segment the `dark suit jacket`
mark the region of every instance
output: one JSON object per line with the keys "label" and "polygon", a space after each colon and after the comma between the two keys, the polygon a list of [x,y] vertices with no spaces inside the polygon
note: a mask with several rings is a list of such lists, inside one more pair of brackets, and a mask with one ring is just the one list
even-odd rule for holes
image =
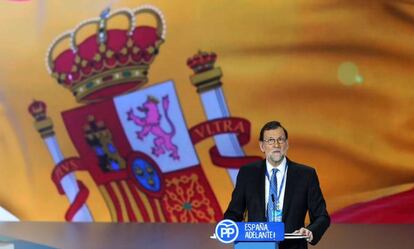
{"label": "dark suit jacket", "polygon": [[[330,218],[326,209],[326,204],[321,191],[318,178],[315,169],[305,165],[298,164],[287,159],[287,175],[282,220],[285,224],[285,232],[290,233],[304,226],[305,217],[308,210],[311,224],[307,228],[312,231],[313,235],[312,245],[316,244],[320,239],[330,224]],[[224,219],[230,219],[239,222],[244,220],[245,213],[247,210],[248,221],[257,222],[266,221],[265,206],[265,183],[266,161],[264,160],[241,167],[237,177],[236,185],[232,195],[232,199],[227,210],[224,215]],[[284,248],[295,249],[303,249],[307,248],[307,242],[303,239],[296,239],[292,240],[285,240],[278,246],[282,249]]]}

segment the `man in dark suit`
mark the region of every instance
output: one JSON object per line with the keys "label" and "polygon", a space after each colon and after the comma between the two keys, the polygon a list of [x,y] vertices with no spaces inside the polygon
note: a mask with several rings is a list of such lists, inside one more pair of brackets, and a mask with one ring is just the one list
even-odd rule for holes
{"label": "man in dark suit", "polygon": [[[237,177],[236,185],[232,195],[232,199],[224,216],[225,219],[230,219],[239,222],[244,220],[247,212],[247,221],[272,221],[269,216],[274,208],[280,211],[281,219],[285,224],[285,233],[295,233],[307,236],[307,239],[296,239],[286,240],[280,243],[279,249],[307,249],[307,242],[313,245],[317,244],[330,224],[330,218],[326,209],[326,204],[321,191],[318,178],[315,169],[308,166],[299,164],[289,160],[286,155],[289,146],[288,141],[288,132],[278,121],[271,121],[264,125],[260,133],[259,144],[261,151],[265,154],[266,160],[261,161],[241,167]],[[305,215],[309,211],[310,224],[304,228]],[[276,190],[271,189],[273,185]],[[275,177],[274,181],[271,177]]]}

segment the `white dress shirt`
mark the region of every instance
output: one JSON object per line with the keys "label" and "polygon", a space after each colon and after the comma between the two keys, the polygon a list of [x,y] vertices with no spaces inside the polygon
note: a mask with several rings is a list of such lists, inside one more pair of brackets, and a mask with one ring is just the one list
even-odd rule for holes
{"label": "white dress shirt", "polygon": [[[279,197],[279,207],[283,210],[284,197],[285,193],[286,183],[287,179],[287,175],[286,175],[282,187],[282,180],[285,173],[287,173],[286,169],[286,165],[287,161],[285,156],[284,158],[281,163],[281,164],[276,167],[278,170],[276,174],[277,182],[277,193],[279,193],[281,186],[282,190]],[[265,203],[266,213],[267,211],[267,207],[269,196],[269,191],[270,181],[269,181],[272,177],[273,172],[272,171],[273,167],[266,159],[266,163],[267,177],[265,174]]]}

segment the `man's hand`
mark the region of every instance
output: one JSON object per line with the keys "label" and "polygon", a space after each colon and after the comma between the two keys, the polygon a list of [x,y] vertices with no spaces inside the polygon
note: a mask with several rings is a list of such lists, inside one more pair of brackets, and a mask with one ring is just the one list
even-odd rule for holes
{"label": "man's hand", "polygon": [[311,242],[313,239],[313,235],[311,230],[310,232],[310,230],[303,227],[298,230],[294,231],[294,234],[298,234],[303,235],[307,237],[307,242]]}

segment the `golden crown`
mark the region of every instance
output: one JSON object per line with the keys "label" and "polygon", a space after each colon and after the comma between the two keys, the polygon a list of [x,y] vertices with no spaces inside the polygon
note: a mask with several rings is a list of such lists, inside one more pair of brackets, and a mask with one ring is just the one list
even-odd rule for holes
{"label": "golden crown", "polygon": [[[70,89],[78,102],[92,102],[115,96],[140,87],[148,81],[147,75],[149,67],[158,53],[160,45],[164,42],[166,29],[164,18],[160,10],[150,5],[145,5],[133,10],[127,9],[120,9],[111,14],[109,9],[104,10],[98,18],[87,20],[81,23],[73,30],[63,33],[54,40],[47,52],[46,59],[46,66],[50,74],[63,86]],[[136,17],[142,14],[149,14],[156,19],[156,27],[136,24]],[[127,19],[128,27],[124,29],[107,29],[109,21],[115,18],[123,17]],[[79,31],[90,25],[97,26],[97,31],[79,43],[77,39]],[[66,41],[70,42],[68,48],[54,57],[56,47]]]}

